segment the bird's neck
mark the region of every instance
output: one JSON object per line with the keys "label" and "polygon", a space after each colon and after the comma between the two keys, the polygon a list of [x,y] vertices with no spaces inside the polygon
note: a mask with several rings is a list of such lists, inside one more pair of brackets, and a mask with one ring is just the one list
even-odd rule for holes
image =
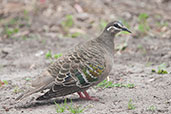
{"label": "bird's neck", "polygon": [[114,52],[114,37],[115,35],[104,32],[97,38],[97,42],[99,42],[101,44],[108,50],[113,54]]}

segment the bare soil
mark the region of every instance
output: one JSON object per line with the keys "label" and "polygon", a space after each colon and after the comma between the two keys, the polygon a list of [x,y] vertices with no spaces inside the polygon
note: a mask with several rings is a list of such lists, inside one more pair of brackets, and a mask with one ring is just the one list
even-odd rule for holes
{"label": "bare soil", "polygon": [[[1,0],[0,3],[0,80],[3,81],[5,80],[9,83],[0,85],[0,114],[52,114],[57,113],[54,101],[55,100],[38,102],[33,99],[42,93],[38,93],[19,102],[15,101],[15,98],[19,96],[24,91],[28,90],[31,84],[31,80],[35,79],[37,75],[51,63],[55,59],[47,59],[45,55],[49,50],[53,54],[62,53],[71,48],[77,44],[98,36],[102,31],[103,22],[109,22],[115,20],[124,20],[129,24],[132,34],[120,34],[115,39],[115,48],[127,44],[125,49],[116,50],[115,57],[115,61],[113,69],[109,76],[110,81],[114,83],[129,84],[135,84],[134,88],[123,87],[101,88],[90,88],[88,92],[92,95],[97,97],[101,100],[99,102],[82,100],[78,99],[78,95],[75,94],[55,99],[58,104],[63,103],[64,98],[73,99],[73,105],[83,107],[86,109],[81,113],[86,114],[171,114],[171,0],[115,0],[87,0],[83,1],[79,0],[53,0],[49,1],[21,0],[11,1]],[[138,16],[143,13],[148,14],[147,22],[150,29],[144,33],[137,28],[140,24]],[[66,21],[66,15],[73,15],[73,25],[68,29],[64,28],[61,23]],[[164,62],[166,65],[166,70],[169,74],[159,74],[151,71],[155,69],[157,72],[158,66]],[[71,34],[77,32],[81,33],[75,38],[71,38]],[[128,106],[132,104],[134,108],[129,110]],[[70,111],[65,111],[64,114],[70,114]],[[11,34],[10,30],[14,31]],[[130,99],[133,102],[129,103]]]}

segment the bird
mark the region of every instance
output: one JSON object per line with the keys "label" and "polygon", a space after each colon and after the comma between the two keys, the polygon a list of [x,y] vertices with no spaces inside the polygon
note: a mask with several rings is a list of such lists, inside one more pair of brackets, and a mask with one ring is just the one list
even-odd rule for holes
{"label": "bird", "polygon": [[130,33],[132,32],[127,28],[119,21],[113,21],[109,23],[108,23],[101,34],[97,37],[86,42],[78,44],[73,48],[69,50],[59,58],[51,64],[37,76],[37,77],[32,83],[32,88],[19,96],[16,100],[21,100],[35,93],[40,92],[44,90],[48,90],[43,95],[39,96],[36,100],[48,100],[54,98],[65,96],[74,93],[78,93],[79,97],[79,98],[89,100],[98,101],[99,99],[95,97],[91,96],[87,93],[87,90],[91,87],[96,85],[105,79],[109,74],[113,66],[114,52],[114,39],[116,34],[122,31],[126,31]]}

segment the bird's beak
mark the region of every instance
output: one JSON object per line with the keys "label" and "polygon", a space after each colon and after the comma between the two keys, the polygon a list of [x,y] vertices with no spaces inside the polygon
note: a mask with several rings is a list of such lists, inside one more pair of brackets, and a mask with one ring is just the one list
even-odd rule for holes
{"label": "bird's beak", "polygon": [[133,33],[125,27],[122,28],[123,31],[128,31],[126,32]]}

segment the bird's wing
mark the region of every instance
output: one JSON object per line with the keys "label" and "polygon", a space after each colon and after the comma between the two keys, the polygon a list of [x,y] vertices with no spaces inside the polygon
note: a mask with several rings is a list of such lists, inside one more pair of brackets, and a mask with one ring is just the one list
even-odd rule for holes
{"label": "bird's wing", "polygon": [[86,86],[90,86],[94,83],[97,82],[99,78],[104,71],[106,66],[105,61],[104,55],[99,52],[98,53],[99,49],[95,49],[94,47],[88,48],[83,47],[85,46],[80,47],[79,45],[79,48],[77,48],[73,51],[72,52],[67,54],[60,58],[53,64],[49,66],[48,71],[55,79],[55,83],[56,85],[71,86],[77,86],[81,88],[88,87]]}

